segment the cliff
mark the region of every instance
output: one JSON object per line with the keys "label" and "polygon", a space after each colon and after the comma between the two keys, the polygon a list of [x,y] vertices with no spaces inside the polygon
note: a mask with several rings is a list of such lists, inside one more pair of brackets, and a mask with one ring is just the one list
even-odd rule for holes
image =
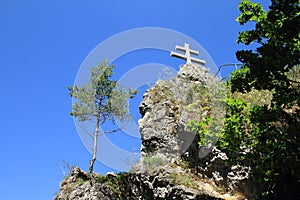
{"label": "cliff", "polygon": [[184,200],[191,199],[245,199],[244,195],[254,193],[254,189],[247,186],[249,170],[248,166],[230,166],[224,163],[227,159],[227,155],[216,148],[210,147],[210,153],[202,157],[200,156],[203,149],[199,148],[200,137],[187,126],[191,120],[200,120],[211,114],[211,98],[209,85],[219,81],[211,76],[205,68],[191,64],[182,66],[176,76],[170,80],[160,80],[150,89],[145,93],[139,109],[142,117],[139,121],[139,127],[142,140],[141,157],[141,161],[133,168],[131,172],[118,174],[110,173],[104,176],[96,174],[96,183],[91,185],[89,181],[89,177],[87,173],[77,168],[72,171],[69,176],[62,181],[59,194],[53,199],[58,200],[85,200],[92,199],[96,200],[127,199],[180,199]]}

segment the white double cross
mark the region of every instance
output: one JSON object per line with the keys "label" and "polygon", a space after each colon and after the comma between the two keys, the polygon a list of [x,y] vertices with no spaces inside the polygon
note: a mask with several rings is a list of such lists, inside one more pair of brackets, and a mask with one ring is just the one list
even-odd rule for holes
{"label": "white double cross", "polygon": [[189,47],[189,44],[186,43],[185,42],[183,47],[181,46],[176,45],[175,49],[181,51],[185,52],[185,54],[181,54],[176,52],[171,51],[170,56],[173,56],[182,59],[186,60],[186,64],[192,64],[192,62],[203,65],[205,65],[205,60],[202,60],[197,58],[191,57],[191,54],[198,56],[199,54],[199,52],[195,50],[191,50]]}

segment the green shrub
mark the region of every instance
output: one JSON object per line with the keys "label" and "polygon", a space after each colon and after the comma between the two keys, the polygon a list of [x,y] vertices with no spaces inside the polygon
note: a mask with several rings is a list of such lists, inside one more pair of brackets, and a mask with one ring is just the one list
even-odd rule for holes
{"label": "green shrub", "polygon": [[170,173],[169,175],[169,179],[173,182],[180,185],[183,185],[190,188],[198,189],[198,185],[194,178],[193,178],[191,174],[185,173]]}
{"label": "green shrub", "polygon": [[103,175],[97,175],[96,178],[96,182],[99,183],[103,184],[107,182],[109,180],[107,176]]}
{"label": "green shrub", "polygon": [[152,157],[148,157],[144,158],[144,161],[143,162],[145,166],[149,167],[153,167],[160,166],[164,164],[165,164],[165,163],[164,159],[163,159],[159,157],[151,156]]}

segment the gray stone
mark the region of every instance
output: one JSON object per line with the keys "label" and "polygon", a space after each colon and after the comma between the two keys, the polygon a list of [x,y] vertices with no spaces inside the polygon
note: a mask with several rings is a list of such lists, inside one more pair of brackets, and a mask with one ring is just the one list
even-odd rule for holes
{"label": "gray stone", "polygon": [[[181,66],[177,76],[170,80],[160,80],[150,89],[144,94],[143,99],[139,107],[140,112],[142,116],[138,123],[142,141],[141,154],[141,162],[136,165],[128,176],[111,173],[106,174],[107,182],[101,183],[90,184],[89,175],[77,167],[70,173],[69,177],[62,181],[59,194],[53,200],[108,200],[119,199],[124,200],[128,199],[133,200],[182,200],[187,200],[238,199],[228,194],[219,194],[217,191],[217,186],[225,186],[226,190],[234,190],[240,187],[246,193],[251,191],[246,183],[248,179],[250,169],[245,166],[240,165],[236,166],[229,166],[226,164],[227,156],[225,153],[211,146],[203,150],[211,151],[208,155],[203,158],[199,157],[200,150],[198,145],[199,139],[197,135],[187,128],[187,123],[191,120],[195,120],[204,119],[209,113],[209,111],[198,112],[203,106],[201,101],[195,99],[191,102],[186,103],[187,91],[196,86],[206,83],[213,79],[208,73],[207,69],[203,67],[191,63]],[[190,170],[176,165],[182,160],[184,160],[189,163]]]}
{"label": "gray stone", "polygon": [[193,156],[199,154],[198,141],[199,141],[197,136],[186,128],[186,124],[192,119],[196,120],[207,115],[207,112],[200,115],[198,111],[200,105],[189,110],[188,111],[185,104],[186,98],[186,93],[189,89],[206,81],[209,77],[208,72],[206,69],[200,66],[192,64],[188,64],[181,66],[177,76],[170,80],[160,80],[150,89],[144,94],[143,99],[139,107],[142,117],[138,122],[140,131],[142,138],[142,145],[141,149],[142,153],[142,160],[144,155],[153,155],[159,153],[165,154],[169,161],[173,162],[184,154],[187,156],[192,155],[188,157],[189,161],[195,163],[198,161],[198,156]]}

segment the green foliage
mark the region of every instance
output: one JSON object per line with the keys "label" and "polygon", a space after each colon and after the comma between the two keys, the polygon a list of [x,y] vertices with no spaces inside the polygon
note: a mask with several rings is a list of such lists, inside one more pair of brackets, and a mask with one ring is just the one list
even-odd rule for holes
{"label": "green foliage", "polygon": [[[114,125],[116,119],[120,120],[121,122],[132,119],[129,113],[129,109],[128,98],[133,98],[137,91],[130,88],[128,92],[121,86],[117,84],[117,81],[111,79],[113,73],[114,65],[108,66],[108,62],[104,60],[95,67],[91,67],[91,74],[89,82],[85,84],[80,87],[76,85],[74,87],[68,86],[70,96],[76,99],[72,106],[72,110],[70,114],[76,118],[80,121],[91,121],[95,122],[95,131],[93,137],[94,142],[93,151],[93,156],[91,160],[89,170],[92,175],[93,170],[93,166],[96,159],[97,145],[97,138],[99,134],[99,127],[107,122],[112,122]],[[120,130],[119,128],[113,129],[109,130],[105,130],[104,133],[116,132],[116,131]]]}
{"label": "green foliage", "polygon": [[[185,100],[185,104],[187,105],[186,109],[191,112],[195,112],[195,108],[198,108],[199,113],[202,113],[206,111],[209,112],[210,110],[210,94],[205,84],[200,84],[198,85],[194,85],[187,90]],[[205,136],[208,134],[210,121],[211,120],[210,116],[202,116],[206,119],[194,120],[192,120],[187,123],[187,126],[188,130],[194,133],[199,135],[200,141],[199,140],[199,145],[203,144],[205,140]]]}
{"label": "green foliage", "polygon": [[146,168],[153,169],[159,166],[161,166],[165,164],[167,162],[162,158],[154,156],[147,156],[149,157],[145,157],[143,161],[143,165],[144,164]]}
{"label": "green foliage", "polygon": [[271,103],[273,96],[273,92],[268,90],[257,90],[253,88],[252,89],[252,90],[246,93],[234,92],[236,93],[230,94],[230,98],[237,99],[239,99],[250,104],[249,106],[253,107],[254,106],[258,106],[271,105]]}
{"label": "green foliage", "polygon": [[[256,3],[253,3],[249,0],[242,0],[238,7],[241,12],[240,16],[238,18],[237,16],[237,21],[242,25],[246,24],[248,22],[252,22],[263,23],[265,22],[267,17],[267,13],[260,4]],[[246,29],[246,31],[239,33],[238,39],[238,43],[242,43],[249,44],[256,40],[261,41],[262,39],[257,35],[256,30],[252,30],[248,31]]]}
{"label": "green foliage", "polygon": [[114,121],[114,118],[118,119],[122,121],[131,119],[128,113],[128,103],[127,99],[133,97],[138,91],[130,89],[128,93],[121,85],[117,85],[117,81],[111,79],[115,65],[108,66],[108,62],[104,60],[95,67],[91,68],[91,76],[89,82],[85,84],[80,87],[76,85],[73,87],[70,86],[68,87],[70,95],[74,98],[79,100],[72,105],[72,110],[71,115],[77,118],[81,121],[91,120],[94,118],[100,118],[100,125],[108,121]]}
{"label": "green foliage", "polygon": [[96,178],[96,182],[99,183],[103,184],[107,182],[109,180],[107,176],[103,175],[97,175]]}
{"label": "green foliage", "polygon": [[189,162],[185,160],[181,159],[177,160],[178,167],[179,166],[184,169],[190,169],[191,167]]}
{"label": "green foliage", "polygon": [[219,139],[218,144],[221,149],[226,150],[230,154],[229,159],[232,159],[234,161],[237,159],[244,160],[244,155],[240,153],[241,151],[241,147],[246,145],[245,143],[245,139],[249,133],[248,132],[251,125],[249,123],[249,114],[248,116],[249,108],[249,104],[238,99],[227,98],[227,106],[228,110],[224,124],[224,128]]}
{"label": "green foliage", "polygon": [[[228,154],[230,164],[246,163],[252,167],[252,178],[260,183],[261,194],[263,198],[267,199],[271,198],[278,199],[282,199],[283,195],[291,200],[297,193],[297,188],[299,184],[300,172],[300,150],[299,142],[300,126],[300,109],[298,105],[294,105],[292,108],[280,107],[274,101],[272,91],[252,89],[249,93],[242,93],[236,92],[232,94],[229,92],[225,101],[227,105],[227,113],[224,123],[224,127],[221,132],[217,146]],[[211,127],[213,123],[212,117],[209,115],[201,121],[191,121],[188,126],[191,130],[199,135],[200,139],[199,146],[203,145],[204,140],[210,132]],[[300,76],[293,78],[298,79]]]}
{"label": "green foliage", "polygon": [[175,183],[181,185],[183,185],[190,188],[198,189],[198,187],[199,187],[197,183],[191,174],[187,173],[170,173],[169,176],[170,180]]}
{"label": "green foliage", "polygon": [[106,175],[96,175],[96,182],[99,183],[103,184],[112,188],[112,190],[117,198],[118,199],[124,199],[127,194],[128,194],[129,190],[128,185],[129,187],[128,178],[130,174],[131,173],[124,172],[122,173],[117,174],[114,176],[110,177]]}
{"label": "green foliage", "polygon": [[218,81],[220,80],[214,80],[213,78],[205,84],[204,83],[196,85],[194,85],[188,89],[186,96],[186,104],[188,104],[185,108],[188,112],[193,113],[194,117],[186,124],[188,130],[198,135],[199,139],[198,146],[207,146],[214,145],[217,140],[219,133],[219,131],[223,125],[223,118],[225,115],[225,111],[223,114],[223,110],[225,110],[224,99],[226,95],[225,84]]}
{"label": "green foliage", "polygon": [[161,102],[162,100],[166,100],[166,99],[174,101],[175,100],[171,98],[174,96],[174,95],[172,91],[170,89],[172,86],[170,81],[166,80],[167,81],[164,81],[162,85],[154,85],[154,86],[149,92],[150,96],[151,94],[153,98],[150,99],[155,103]]}
{"label": "green foliage", "polygon": [[[299,96],[299,92],[291,87],[291,82],[287,75],[287,72],[299,64],[300,56],[299,14],[300,14],[299,0],[293,0],[285,1],[273,0],[269,11],[263,10],[262,6],[249,0],[243,0],[239,6],[241,13],[237,20],[242,25],[251,22],[255,22],[255,28],[252,30],[247,30],[239,33],[238,42],[248,45],[254,43],[258,46],[255,52],[251,50],[242,50],[237,52],[237,59],[245,64],[242,69],[234,73],[232,77],[232,89],[235,91],[249,91],[253,86],[257,89],[266,89],[271,90],[275,89],[275,93],[274,98],[276,99],[277,103],[286,104],[288,99],[296,101],[295,95]],[[279,94],[283,92],[287,92],[287,96],[284,97]]]}
{"label": "green foliage", "polygon": [[[288,197],[292,198],[295,194],[297,182],[299,179],[299,144],[300,116],[298,108],[296,107],[288,112],[277,107],[273,104],[267,104],[261,105],[250,103],[233,97],[227,99],[227,107],[228,109],[224,126],[217,146],[227,153],[231,163],[236,164],[243,162],[250,164],[253,178],[263,186],[261,193],[267,199],[271,197],[277,199],[281,199],[283,194],[286,195],[285,191],[289,192]],[[254,100],[247,98],[251,103]],[[255,94],[252,99],[256,98]]]}
{"label": "green foliage", "polygon": [[198,85],[194,85],[187,90],[185,98],[185,104],[187,105],[195,103],[196,104],[201,104],[202,107],[207,106],[209,103],[210,98],[210,94],[206,85],[204,84],[196,84]]}
{"label": "green foliage", "polygon": [[187,125],[188,130],[199,135],[199,143],[198,141],[199,146],[202,146],[204,144],[205,140],[205,139],[210,132],[210,126],[211,118],[210,116],[206,116],[204,120],[199,121],[193,120],[189,121]]}
{"label": "green foliage", "polygon": [[253,105],[240,99],[232,98],[227,98],[228,109],[224,126],[217,146],[228,154],[229,160],[232,164],[245,163],[251,164],[252,172],[252,177],[261,184],[261,193],[267,200],[271,196],[275,199],[282,199],[283,195],[287,196],[285,191],[289,191],[288,195],[291,200],[295,194],[297,182],[299,179],[299,140],[299,128],[300,116],[298,111],[297,116],[269,105]]}
{"label": "green foliage", "polygon": [[[264,10],[258,3],[254,3],[249,0],[242,0],[239,6],[241,13],[237,20],[242,25],[251,22],[255,24],[254,30],[247,30],[239,33],[238,42],[247,45],[256,43],[256,50],[241,50],[236,53],[238,60],[244,64],[241,69],[234,72],[231,78],[231,88],[233,92],[239,91],[244,92],[248,95],[251,90],[265,91],[269,93],[267,101],[255,104],[251,103],[246,103],[247,100],[241,94],[238,99],[234,98],[227,101],[228,107],[228,113],[225,123],[225,127],[219,142],[220,147],[228,151],[232,161],[239,162],[247,160],[251,165],[253,178],[262,183],[262,198],[269,199],[296,199],[299,194],[298,188],[300,188],[300,138],[300,84],[299,80],[300,44],[300,26],[299,19],[300,11],[300,0],[272,0],[268,11]],[[240,155],[241,149],[248,149],[243,155]],[[252,94],[253,99],[257,96]]]}
{"label": "green foliage", "polygon": [[287,77],[290,81],[291,83],[291,87],[297,88],[299,86],[300,82],[300,65],[298,65],[296,66],[291,69],[286,73]]}

